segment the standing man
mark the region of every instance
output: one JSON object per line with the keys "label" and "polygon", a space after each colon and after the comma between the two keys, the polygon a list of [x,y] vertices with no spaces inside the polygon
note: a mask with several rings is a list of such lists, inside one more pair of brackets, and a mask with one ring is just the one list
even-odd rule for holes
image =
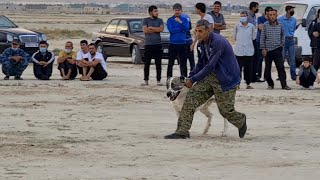
{"label": "standing man", "polygon": [[48,48],[49,44],[45,41],[40,41],[39,46],[39,51],[35,53],[32,55],[33,67],[34,74],[37,79],[44,80],[49,80],[52,74],[53,67],[53,63],[55,59],[55,56],[53,52],[48,51]]}
{"label": "standing man", "polygon": [[235,42],[236,40],[234,51],[235,54],[240,68],[240,77],[242,73],[242,68],[244,71],[244,79],[247,85],[246,89],[253,89],[253,88],[250,84],[252,80],[251,76],[252,72],[252,66],[254,51],[253,39],[255,38],[255,27],[250,23],[248,23],[247,18],[248,14],[247,11],[242,11],[240,14],[240,23],[236,24],[234,30],[234,35],[233,35]]}
{"label": "standing man", "polygon": [[226,25],[223,14],[220,13],[222,5],[220,1],[215,1],[212,7],[213,7],[213,10],[210,12],[207,13],[209,14],[213,17],[214,23],[214,33],[220,34],[221,29],[222,30],[225,30],[226,29]]}
{"label": "standing man", "polygon": [[236,88],[240,81],[240,76],[239,67],[231,45],[225,38],[218,34],[210,32],[210,24],[204,19],[198,21],[195,29],[196,35],[199,41],[199,55],[198,53],[199,60],[195,68],[191,73],[185,84],[190,89],[188,92],[179,117],[176,132],[164,137],[166,139],[183,139],[190,138],[189,130],[192,124],[194,114],[196,109],[214,95],[221,115],[238,128],[240,138],[244,137],[247,129],[246,120],[246,115],[236,111],[234,107],[235,101]]}
{"label": "standing man", "polygon": [[269,19],[268,21],[264,23],[261,35],[260,42],[260,47],[262,50],[262,54],[265,58],[265,70],[264,75],[266,80],[268,84],[268,89],[270,90],[274,89],[274,82],[272,79],[271,75],[272,61],[275,63],[280,80],[282,88],[283,89],[287,90],[291,90],[291,88],[287,85],[286,78],[286,74],[284,66],[282,52],[285,41],[284,30],[282,25],[277,19],[277,10],[273,9],[269,11]]}
{"label": "standing man", "polygon": [[[257,20],[256,13],[258,13],[259,9],[259,3],[255,2],[251,2],[249,5],[248,22],[254,25],[254,27],[257,27]],[[263,82],[258,76],[257,78],[258,56],[258,48],[256,38],[253,41],[254,46],[255,50],[253,62],[252,75],[252,82]]]}
{"label": "standing man", "polygon": [[[91,79],[96,80],[102,80],[106,78],[107,76],[107,67],[106,62],[102,54],[98,52],[96,52],[96,47],[94,43],[92,43],[88,45],[89,51],[88,53],[84,55],[84,59],[82,60],[78,63],[81,68],[82,66],[83,75],[80,79],[80,80],[85,81],[90,81]],[[89,73],[88,71],[89,69]]]}
{"label": "standing man", "polygon": [[315,37],[317,41],[317,47],[314,52],[313,61],[313,65],[316,70],[317,71],[318,71],[320,64],[320,23],[316,23],[313,27],[312,29],[312,33],[313,37]]}
{"label": "standing man", "polygon": [[158,18],[158,10],[156,6],[149,6],[148,10],[150,17],[143,19],[143,31],[145,34],[146,39],[145,44],[145,52],[144,56],[145,60],[144,69],[144,82],[140,85],[145,86],[149,85],[148,80],[149,82],[149,75],[151,60],[153,57],[155,60],[157,85],[161,87],[161,74],[162,46],[160,33],[163,32],[164,27],[162,18]]}
{"label": "standing man", "polygon": [[[196,15],[197,13],[200,17],[200,19],[203,19],[208,21],[210,25],[210,29],[209,27],[210,32],[212,32],[214,28],[214,21],[212,16],[208,14],[206,14],[206,5],[203,3],[198,3],[195,5],[195,9]],[[195,35],[193,43],[190,48],[193,49],[194,49],[195,43],[196,45],[198,41],[196,36]]]}
{"label": "standing man", "polygon": [[83,75],[82,69],[83,68],[79,67],[79,62],[83,60],[84,59],[84,55],[88,53],[88,41],[86,40],[81,40],[80,43],[80,49],[77,53],[76,60],[77,69],[79,70],[79,74],[82,74]]}
{"label": "standing man", "polygon": [[310,39],[310,46],[312,50],[312,58],[314,58],[314,54],[316,49],[317,49],[317,38],[313,36],[313,28],[315,24],[320,23],[320,8],[317,12],[316,17],[311,23],[309,26],[308,30],[308,34]]}
{"label": "standing man", "polygon": [[192,48],[191,47],[191,46],[193,43],[192,35],[191,34],[192,26],[191,19],[189,15],[185,13],[184,13],[180,16],[187,18],[187,19],[189,23],[189,31],[186,32],[187,42],[187,59],[189,60],[190,68],[190,72],[194,69],[195,65],[194,53],[194,49]]}
{"label": "standing man", "polygon": [[5,80],[9,80],[10,76],[14,76],[15,81],[16,80],[23,80],[23,78],[21,78],[21,76],[23,72],[27,67],[29,63],[30,57],[30,55],[23,50],[19,48],[20,46],[19,41],[18,39],[14,39],[11,43],[11,47],[4,50],[0,57],[0,61],[2,64],[2,70],[5,75],[4,81]]}
{"label": "standing man", "polygon": [[73,44],[71,41],[67,41],[65,44],[65,49],[59,53],[58,60],[57,58],[58,68],[59,70],[63,80],[74,80],[77,75],[76,58],[76,53],[77,52],[73,51]]}
{"label": "standing man", "polygon": [[285,44],[283,50],[283,60],[285,60],[286,54],[287,51],[289,56],[289,61],[291,78],[292,80],[296,80],[296,73],[295,54],[295,50],[294,31],[295,33],[297,23],[296,18],[293,17],[294,13],[294,9],[295,7],[289,5],[285,7],[286,13],[287,14],[280,17],[279,18],[279,22],[281,22],[283,26],[284,30],[285,38]]}
{"label": "standing man", "polygon": [[181,16],[182,12],[182,5],[178,3],[177,3],[173,5],[173,9],[174,15],[167,20],[167,26],[170,33],[169,55],[169,59],[167,71],[167,78],[173,77],[172,76],[173,66],[176,58],[179,57],[180,61],[180,75],[186,77],[187,77],[187,63],[186,65],[187,58],[186,53],[187,55],[186,32],[189,31],[189,23],[187,19]]}
{"label": "standing man", "polygon": [[[257,21],[258,27],[256,39],[257,43],[258,51],[258,55],[257,72],[257,79],[260,79],[261,81],[262,75],[262,67],[263,61],[262,50],[260,48],[260,42],[261,32],[263,28],[263,24],[267,21],[268,21],[268,12],[273,8],[268,6],[268,7],[265,8],[265,11],[263,15],[259,17],[258,17]],[[262,81],[264,81],[263,79]]]}

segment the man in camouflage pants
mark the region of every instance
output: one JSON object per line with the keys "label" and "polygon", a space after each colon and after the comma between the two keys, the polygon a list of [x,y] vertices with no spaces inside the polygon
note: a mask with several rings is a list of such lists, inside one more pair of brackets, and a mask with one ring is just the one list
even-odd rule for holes
{"label": "man in camouflage pants", "polygon": [[243,138],[247,129],[245,114],[235,111],[234,105],[235,101],[236,88],[240,81],[240,72],[238,64],[232,48],[228,41],[219,34],[211,33],[209,29],[210,24],[205,20],[199,20],[195,30],[198,40],[202,41],[198,44],[198,62],[194,70],[190,74],[189,78],[186,82],[186,86],[191,89],[188,93],[179,117],[178,122],[177,129],[175,133],[165,136],[164,139],[183,139],[190,138],[189,130],[192,124],[193,118],[196,108],[205,103],[208,99],[214,95],[221,115],[238,128],[240,138]]}

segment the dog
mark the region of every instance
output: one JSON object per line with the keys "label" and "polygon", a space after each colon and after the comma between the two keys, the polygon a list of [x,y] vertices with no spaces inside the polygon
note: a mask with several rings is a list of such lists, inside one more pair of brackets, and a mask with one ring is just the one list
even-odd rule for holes
{"label": "dog", "polygon": [[[186,98],[186,96],[189,90],[190,89],[185,86],[185,83],[184,78],[176,77],[172,77],[167,80],[167,96],[170,100],[177,115],[179,117],[182,107]],[[211,125],[212,118],[213,116],[209,109],[209,107],[215,100],[214,96],[210,97],[206,102],[196,109],[196,111],[200,111],[202,113],[208,118],[207,121],[206,125],[203,131],[203,134],[206,134],[208,132],[209,128]],[[224,129],[222,133],[223,137],[227,136],[228,125],[228,121],[224,118]]]}

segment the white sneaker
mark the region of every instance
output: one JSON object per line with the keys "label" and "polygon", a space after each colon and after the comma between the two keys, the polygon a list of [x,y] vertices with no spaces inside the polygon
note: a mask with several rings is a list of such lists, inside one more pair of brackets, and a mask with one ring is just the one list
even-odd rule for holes
{"label": "white sneaker", "polygon": [[310,91],[311,90],[314,90],[316,88],[313,86],[309,86]]}
{"label": "white sneaker", "polygon": [[300,88],[301,90],[305,90],[306,88],[302,86],[300,86]]}
{"label": "white sneaker", "polygon": [[148,81],[144,81],[146,82],[141,83],[141,86],[149,86]]}
{"label": "white sneaker", "polygon": [[157,86],[163,86],[163,84],[159,81],[157,81]]}

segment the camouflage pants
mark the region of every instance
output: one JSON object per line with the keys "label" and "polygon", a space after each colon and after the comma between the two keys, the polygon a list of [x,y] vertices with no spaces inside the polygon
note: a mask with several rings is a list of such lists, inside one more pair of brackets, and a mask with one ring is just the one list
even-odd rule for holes
{"label": "camouflage pants", "polygon": [[194,114],[196,109],[197,108],[208,100],[211,96],[215,95],[216,100],[220,114],[225,118],[232,124],[238,128],[242,127],[245,118],[245,114],[235,111],[234,105],[235,103],[236,86],[228,91],[224,92],[222,90],[218,80],[215,74],[212,73],[206,77],[201,81],[197,82],[190,90],[187,94],[185,101],[179,116],[176,133],[182,135],[186,135],[191,127],[193,119]]}

